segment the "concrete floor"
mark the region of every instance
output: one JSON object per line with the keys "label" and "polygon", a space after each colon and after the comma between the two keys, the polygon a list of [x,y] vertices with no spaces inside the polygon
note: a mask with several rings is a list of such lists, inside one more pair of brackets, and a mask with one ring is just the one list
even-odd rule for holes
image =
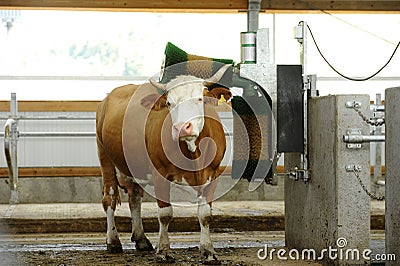
{"label": "concrete floor", "polygon": [[[0,233],[60,233],[83,232],[104,232],[106,224],[105,214],[100,203],[65,203],[53,204],[20,204],[16,205],[0,204]],[[212,228],[216,231],[232,230],[239,231],[284,231],[284,201],[215,201],[213,205],[213,217]],[[174,219],[170,226],[170,231],[183,231],[190,232],[198,230],[197,207],[189,204],[185,206],[174,206]],[[144,202],[142,206],[142,214],[145,230],[149,232],[158,232],[157,206],[155,202]],[[371,230],[384,230],[385,202],[371,201]],[[118,230],[122,232],[129,232],[131,228],[131,220],[128,205],[125,201],[116,211],[116,218]]]}
{"label": "concrete floor", "polygon": [[[106,223],[105,214],[100,203],[81,203],[53,204],[22,204],[14,205],[0,204],[0,256],[8,256],[13,259],[15,254],[25,254],[25,259],[31,262],[42,257],[48,260],[54,257],[66,259],[72,256],[77,256],[83,259],[90,254],[101,258],[105,256],[105,242]],[[284,222],[284,201],[241,201],[237,202],[215,201],[213,207],[212,236],[216,248],[224,252],[228,249],[234,250],[235,258],[228,256],[224,259],[233,265],[248,253],[253,254],[248,263],[243,263],[239,265],[294,265],[294,262],[283,262],[270,264],[258,261],[256,255],[258,250],[266,244],[270,247],[284,247],[285,243]],[[171,246],[175,249],[178,256],[183,256],[188,248],[196,257],[197,252],[191,249],[198,246],[199,232],[197,216],[197,208],[193,206],[174,206],[174,219],[170,226]],[[371,239],[370,243],[373,254],[383,254],[385,250],[384,219],[385,206],[384,202],[371,201]],[[135,255],[134,244],[130,240],[131,221],[127,202],[117,208],[116,221],[124,249]],[[144,202],[142,208],[145,230],[152,243],[156,243],[158,234],[157,205],[153,202]],[[307,265],[320,265],[313,262],[307,262]],[[146,254],[145,258],[151,261],[152,257]],[[373,265],[383,265],[374,261]],[[126,253],[124,259],[130,260]]]}
{"label": "concrete floor", "polygon": [[[9,261],[14,263],[18,257],[18,263],[12,265],[28,265],[41,262],[47,265],[120,265],[114,256],[107,255],[105,244],[105,232],[101,233],[79,233],[57,234],[34,234],[0,235],[0,256],[4,259],[0,261],[0,265],[10,265]],[[248,231],[241,232],[212,233],[213,242],[218,254],[224,265],[323,265],[318,261],[283,261],[276,258],[264,260],[257,258],[257,252],[267,246],[268,250],[285,248],[284,231]],[[199,233],[193,233],[170,233],[171,247],[176,257],[190,257],[189,261],[183,259],[172,265],[197,265]],[[125,253],[118,256],[118,260],[129,262],[141,263],[143,265],[152,265],[154,255],[146,253],[139,254],[135,249],[135,245],[131,242],[129,233],[121,233],[120,237]],[[383,231],[372,231],[370,244],[373,256],[377,254],[385,254],[384,244],[385,237]],[[147,233],[148,238],[153,244],[157,243],[158,233]],[[371,265],[385,265],[381,262],[372,261]]]}

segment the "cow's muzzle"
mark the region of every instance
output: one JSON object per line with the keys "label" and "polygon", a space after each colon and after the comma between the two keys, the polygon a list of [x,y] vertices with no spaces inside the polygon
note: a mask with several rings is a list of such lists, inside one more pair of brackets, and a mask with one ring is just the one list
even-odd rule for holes
{"label": "cow's muzzle", "polygon": [[193,136],[193,124],[190,122],[183,122],[185,123],[181,123],[173,125],[173,134],[175,139],[180,139],[188,137]]}

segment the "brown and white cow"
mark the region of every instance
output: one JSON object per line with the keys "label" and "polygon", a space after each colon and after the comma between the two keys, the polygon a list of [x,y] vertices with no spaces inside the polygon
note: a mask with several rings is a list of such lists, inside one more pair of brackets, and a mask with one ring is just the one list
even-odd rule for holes
{"label": "brown and white cow", "polygon": [[[201,230],[200,251],[206,261],[217,261],[210,237],[209,226],[211,215],[211,205],[219,174],[219,167],[226,149],[225,135],[215,107],[217,101],[223,94],[226,100],[232,96],[229,90],[219,87],[209,91],[206,88],[207,83],[216,83],[230,66],[225,64],[214,76],[206,80],[191,76],[179,76],[164,85],[154,81],[139,86],[129,85],[116,88],[101,102],[97,110],[96,123],[98,154],[103,177],[102,202],[107,218],[107,250],[112,253],[123,252],[113,216],[118,203],[120,205],[119,186],[128,192],[130,209],[132,218],[132,242],[136,243],[136,250],[153,250],[153,246],[144,234],[141,216],[141,206],[143,189],[135,180],[144,178],[150,173],[153,177],[154,188],[158,206],[159,234],[157,250],[157,259],[164,262],[173,260],[168,235],[168,227],[173,215],[170,197],[170,182],[184,179],[196,192],[198,207],[198,218]],[[164,93],[160,94],[161,89]]]}

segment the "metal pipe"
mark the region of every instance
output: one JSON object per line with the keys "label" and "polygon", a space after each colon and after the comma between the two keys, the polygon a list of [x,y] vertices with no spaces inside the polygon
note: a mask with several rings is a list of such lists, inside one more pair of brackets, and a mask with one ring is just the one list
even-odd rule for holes
{"label": "metal pipe", "polygon": [[255,32],[258,30],[259,26],[259,15],[261,3],[261,0],[248,0],[248,4],[247,19],[248,19],[247,30],[249,32]]}
{"label": "metal pipe", "polygon": [[305,183],[309,179],[308,172],[308,166],[309,168],[308,161],[308,91],[310,87],[309,79],[307,70],[308,66],[307,61],[307,51],[308,47],[307,38],[307,23],[303,21],[302,26],[303,37],[301,44],[301,63],[303,70],[303,142],[304,150],[302,156],[301,155],[302,166],[304,170],[304,177]]}
{"label": "metal pipe", "polygon": [[373,142],[384,142],[385,140],[385,135],[344,135],[343,137],[343,141],[347,143],[356,143]]}
{"label": "metal pipe", "polygon": [[93,116],[94,117],[88,117],[70,116],[20,116],[19,115],[18,120],[93,120],[97,119]]}
{"label": "metal pipe", "polygon": [[93,132],[20,132],[19,135],[21,137],[95,137],[97,133]]}
{"label": "metal pipe", "polygon": [[[9,199],[10,204],[16,204],[19,202],[18,189],[18,158],[17,154],[18,148],[18,121],[13,118],[10,122],[10,143],[9,150],[10,156],[9,175],[11,192],[10,197],[10,201]],[[16,93],[11,93],[10,108],[10,114],[11,118],[17,117],[18,113],[18,104],[16,96]]]}
{"label": "metal pipe", "polygon": [[[93,117],[88,117],[70,116],[19,116],[15,118],[18,120],[94,120],[97,118]],[[9,118],[8,116],[0,116],[0,120],[5,120]]]}
{"label": "metal pipe", "polygon": [[19,202],[18,191],[18,173],[17,156],[18,136],[17,121],[11,118],[6,121],[4,129],[4,149],[8,170],[9,177],[10,195],[9,204],[16,204]]}
{"label": "metal pipe", "polygon": [[12,158],[11,147],[10,143],[11,135],[11,126],[14,121],[13,119],[8,119],[5,124],[4,131],[4,148],[6,160],[9,172],[9,179],[12,180],[13,180],[13,169],[12,164],[13,166]]}
{"label": "metal pipe", "polygon": [[[19,132],[19,137],[68,137],[95,137],[97,133],[93,132]],[[233,136],[233,132],[227,132],[229,131],[225,132],[225,136]],[[6,138],[5,133],[0,133],[0,138],[2,137]]]}
{"label": "metal pipe", "polygon": [[272,39],[271,56],[271,64],[275,65],[276,59],[276,17],[274,12],[272,15]]}
{"label": "metal pipe", "polygon": [[[374,171],[374,180],[377,184],[380,179],[382,179],[382,149],[384,144],[380,143],[382,142],[378,142],[373,145],[371,145],[371,149],[374,145],[375,159],[374,163],[373,161]],[[382,103],[382,98],[380,93],[378,93],[377,92],[375,101],[376,107],[377,112],[378,112],[378,108]],[[372,133],[376,136],[382,136],[382,127],[378,126],[377,127],[373,127],[374,129],[374,133]],[[372,117],[376,115],[376,113],[373,113]],[[377,189],[375,185],[374,187],[375,191]]]}

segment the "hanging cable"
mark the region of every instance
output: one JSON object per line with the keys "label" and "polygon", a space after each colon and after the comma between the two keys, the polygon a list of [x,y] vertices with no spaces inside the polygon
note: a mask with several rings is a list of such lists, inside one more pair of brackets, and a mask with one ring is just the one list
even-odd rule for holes
{"label": "hanging cable", "polygon": [[350,22],[324,10],[318,10],[322,13],[332,17],[333,18],[339,21],[356,29],[369,35],[373,36],[373,37],[390,44],[392,45],[396,45],[397,44],[381,36],[366,29],[360,26],[354,24]]}
{"label": "hanging cable", "polygon": [[[367,77],[363,78],[353,78],[345,75],[340,72],[331,64],[329,62],[323,54],[320,49],[316,41],[312,32],[312,31],[308,24],[307,27],[309,31],[315,45],[319,53],[324,60],[332,70],[342,77],[349,80],[354,81],[365,81],[370,79],[374,77],[382,71],[391,61],[395,54],[397,50],[400,45],[400,40],[398,43],[392,54],[389,59],[378,71],[371,75]],[[299,24],[301,23],[303,22],[299,22]]]}

